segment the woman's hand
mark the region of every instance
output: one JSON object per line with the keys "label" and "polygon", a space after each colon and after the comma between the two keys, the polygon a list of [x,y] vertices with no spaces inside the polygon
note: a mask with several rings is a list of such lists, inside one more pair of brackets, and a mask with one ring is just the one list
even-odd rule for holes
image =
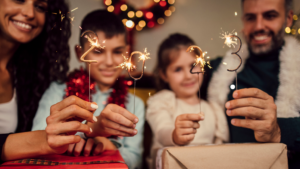
{"label": "woman's hand", "polygon": [[68,148],[69,144],[79,143],[81,139],[79,136],[73,135],[77,132],[83,132],[87,134],[91,133],[92,129],[87,125],[80,122],[86,120],[91,123],[97,122],[97,118],[91,113],[96,110],[98,106],[92,103],[83,100],[75,96],[71,96],[54,105],[50,109],[50,116],[46,118],[47,126],[45,130],[47,135],[47,142],[50,149],[53,153],[61,154],[65,152]]}
{"label": "woman's hand", "polygon": [[74,144],[70,144],[67,152],[69,156],[70,155],[72,154],[75,156],[79,156],[82,152],[84,156],[88,156],[92,154],[94,156],[98,155],[105,151],[106,150],[115,150],[117,149],[113,143],[111,141],[104,137],[97,137],[93,138],[89,138],[88,140],[80,139],[82,140],[78,143]]}
{"label": "woman's hand", "polygon": [[175,129],[174,129],[172,134],[173,140],[174,143],[178,145],[186,145],[191,142],[194,138],[198,128],[200,128],[199,120],[204,120],[204,116],[201,114],[182,114],[177,117],[175,123]]}
{"label": "woman's hand", "polygon": [[85,135],[88,137],[105,136],[103,137],[116,136],[132,136],[136,135],[138,131],[135,128],[138,121],[138,118],[127,110],[115,104],[108,104],[97,118],[99,122],[93,123],[88,123],[88,125],[92,128],[93,132]]}

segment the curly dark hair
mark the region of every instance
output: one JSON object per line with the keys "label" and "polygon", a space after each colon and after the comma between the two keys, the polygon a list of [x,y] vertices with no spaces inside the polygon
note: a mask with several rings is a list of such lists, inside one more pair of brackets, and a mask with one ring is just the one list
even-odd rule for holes
{"label": "curly dark hair", "polygon": [[68,14],[69,9],[64,0],[48,0],[48,8],[46,14],[46,21],[42,32],[35,39],[28,43],[20,45],[14,55],[9,62],[7,66],[13,80],[13,84],[16,89],[18,108],[18,123],[17,132],[31,131],[32,121],[36,113],[40,99],[45,91],[49,86],[52,81],[64,82],[69,68],[68,64],[70,55],[68,41],[71,35],[70,30],[70,20],[68,16],[65,17],[63,21],[61,21],[61,16],[52,13],[58,13],[60,9],[62,14]]}

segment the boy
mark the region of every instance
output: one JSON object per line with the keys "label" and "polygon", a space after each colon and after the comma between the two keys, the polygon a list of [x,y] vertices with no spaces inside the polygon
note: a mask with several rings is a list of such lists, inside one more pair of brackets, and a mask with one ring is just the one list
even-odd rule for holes
{"label": "boy", "polygon": [[[115,108],[116,103],[122,107],[126,107],[129,112],[133,112],[133,95],[127,93],[127,89],[120,76],[122,69],[115,68],[124,61],[122,54],[125,54],[129,48],[126,41],[126,30],[121,20],[115,15],[104,10],[97,10],[87,15],[82,22],[82,33],[89,29],[97,34],[100,44],[104,45],[105,49],[94,49],[86,55],[85,60],[96,60],[99,62],[90,64],[90,70],[92,82],[95,81],[95,92],[91,91],[91,99],[100,107],[93,113],[98,119],[98,123],[87,123],[93,131],[85,136],[94,139],[82,140],[75,145],[69,145],[68,154],[72,153],[76,156],[83,152],[83,155],[88,156],[91,152],[95,155],[100,154],[103,150],[118,149],[129,168],[140,168],[143,148],[142,143],[144,119],[144,105],[140,98],[136,98],[135,109],[137,119],[131,121],[133,115],[116,110],[121,107]],[[45,120],[49,113],[50,106],[60,101],[65,97],[75,92],[79,97],[88,94],[88,86],[77,86],[82,83],[73,83],[74,79],[82,76],[86,77],[79,80],[84,80],[88,79],[88,74],[84,71],[78,71],[70,74],[69,81],[64,84],[52,83],[50,87],[45,93],[39,105],[38,111],[34,120],[32,130],[43,130],[46,126]],[[80,38],[80,47],[76,46],[75,49],[78,59],[85,52],[90,49],[90,43],[84,38]],[[114,138],[107,139],[110,136],[133,136],[135,137]],[[86,80],[83,85],[89,84]],[[86,63],[86,69],[88,70],[88,63]],[[131,124],[134,131],[129,127]],[[100,135],[106,137],[96,137]],[[115,103],[115,104],[106,104],[108,103]],[[100,120],[99,116],[103,117]],[[85,135],[81,134],[83,138]],[[104,44],[101,43],[105,40]]]}

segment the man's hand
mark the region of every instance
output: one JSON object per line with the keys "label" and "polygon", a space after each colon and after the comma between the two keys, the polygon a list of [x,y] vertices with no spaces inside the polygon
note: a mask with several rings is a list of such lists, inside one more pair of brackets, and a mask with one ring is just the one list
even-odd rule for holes
{"label": "man's hand", "polygon": [[204,119],[204,116],[201,114],[182,114],[177,117],[175,123],[175,128],[172,134],[173,140],[175,144],[180,145],[186,145],[191,142],[194,138],[198,128],[200,128],[200,126],[199,121]]}
{"label": "man's hand", "polygon": [[259,142],[275,142],[279,143],[281,139],[281,132],[279,126],[277,122],[277,108],[272,97],[266,93],[258,89],[254,88],[250,88],[248,89],[243,89],[235,91],[233,95],[234,100],[229,101],[224,105],[227,109],[226,113],[229,116],[243,116],[247,118],[243,119],[232,119],[231,122],[233,126],[248,128],[254,130],[255,139]]}
{"label": "man's hand", "polygon": [[93,123],[88,123],[88,125],[92,128],[93,132],[85,135],[88,137],[105,136],[103,137],[116,136],[132,136],[136,135],[138,131],[135,128],[138,121],[138,119],[136,116],[125,109],[115,104],[108,104],[97,118],[99,122]]}

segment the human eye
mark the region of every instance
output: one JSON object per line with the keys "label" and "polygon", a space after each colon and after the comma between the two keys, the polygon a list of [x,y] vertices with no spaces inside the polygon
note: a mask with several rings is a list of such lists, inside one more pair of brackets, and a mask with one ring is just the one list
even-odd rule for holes
{"label": "human eye", "polygon": [[244,18],[246,21],[253,21],[257,18],[253,15],[245,15]]}
{"label": "human eye", "polygon": [[19,3],[20,4],[25,2],[25,0],[12,0],[16,3]]}
{"label": "human eye", "polygon": [[180,67],[176,67],[178,68],[175,68],[174,72],[179,72],[183,69]]}
{"label": "human eye", "polygon": [[103,51],[100,49],[97,48],[93,50],[93,53],[96,54],[101,54]]}
{"label": "human eye", "polygon": [[264,18],[268,20],[271,20],[277,17],[278,15],[278,14],[271,12],[273,13],[268,13],[264,14]]}
{"label": "human eye", "polygon": [[48,2],[41,2],[37,1],[36,5],[35,3],[35,8],[36,8],[38,12],[42,12],[43,13],[47,11],[48,4],[46,3]]}
{"label": "human eye", "polygon": [[119,55],[123,53],[123,51],[121,50],[116,50],[115,49],[114,54],[118,54]]}

